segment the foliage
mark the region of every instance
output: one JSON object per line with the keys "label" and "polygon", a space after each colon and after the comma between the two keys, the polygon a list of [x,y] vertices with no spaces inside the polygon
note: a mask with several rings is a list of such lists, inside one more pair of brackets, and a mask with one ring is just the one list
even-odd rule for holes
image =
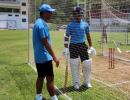
{"label": "foliage", "polygon": [[30,16],[31,20],[30,18],[30,22],[34,22],[35,18],[37,18],[39,15],[38,7],[42,4],[45,3],[49,4],[54,8],[56,9],[56,12],[53,17],[54,20],[49,21],[52,23],[59,24],[57,23],[64,24],[68,23],[68,21],[69,21],[71,17],[70,18],[71,14],[71,11],[72,7],[76,4],[76,0],[38,0],[34,1],[36,0],[31,0],[30,3],[31,3],[30,6],[31,15]]}

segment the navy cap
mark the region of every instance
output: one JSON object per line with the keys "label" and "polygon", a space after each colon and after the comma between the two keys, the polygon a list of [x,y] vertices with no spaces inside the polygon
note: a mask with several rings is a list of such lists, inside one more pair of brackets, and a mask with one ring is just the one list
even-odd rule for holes
{"label": "navy cap", "polygon": [[83,14],[83,9],[79,6],[75,7],[74,7],[73,11],[79,13],[79,14]]}
{"label": "navy cap", "polygon": [[46,4],[42,4],[39,8],[39,11],[44,13],[49,12],[51,13],[55,11],[57,9],[53,9],[50,5]]}

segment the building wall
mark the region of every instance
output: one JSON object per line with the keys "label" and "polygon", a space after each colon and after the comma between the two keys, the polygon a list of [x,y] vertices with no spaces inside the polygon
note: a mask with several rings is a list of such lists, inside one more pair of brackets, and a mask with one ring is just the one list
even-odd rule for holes
{"label": "building wall", "polygon": [[[20,11],[21,17],[21,21],[22,19],[21,23],[21,27],[24,28],[28,28],[28,0],[21,0],[20,4],[21,6],[21,13]],[[26,5],[23,5],[23,3],[26,3]]]}
{"label": "building wall", "polygon": [[28,0],[0,0],[0,28],[2,28],[6,25],[7,25],[6,28],[11,28],[11,24],[12,24],[12,28],[14,28],[14,25],[16,29],[28,29]]}

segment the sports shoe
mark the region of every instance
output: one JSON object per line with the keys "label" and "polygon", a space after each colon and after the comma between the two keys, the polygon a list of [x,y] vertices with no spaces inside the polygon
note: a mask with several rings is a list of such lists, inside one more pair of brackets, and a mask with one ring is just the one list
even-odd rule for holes
{"label": "sports shoe", "polygon": [[58,100],[57,96],[55,95],[53,96],[52,96],[51,100]]}
{"label": "sports shoe", "polygon": [[79,90],[80,87],[77,83],[75,86],[74,84],[74,89],[77,90]]}
{"label": "sports shoe", "polygon": [[85,84],[85,82],[82,86],[86,88],[91,88],[92,87],[91,83]]}
{"label": "sports shoe", "polygon": [[36,96],[36,100],[44,100],[46,99],[43,99],[42,95],[40,94],[39,94],[37,95]]}

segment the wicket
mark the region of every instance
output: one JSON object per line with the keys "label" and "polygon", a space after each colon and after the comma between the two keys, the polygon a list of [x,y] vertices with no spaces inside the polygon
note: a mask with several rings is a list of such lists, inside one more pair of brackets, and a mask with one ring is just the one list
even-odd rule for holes
{"label": "wicket", "polygon": [[115,48],[109,48],[109,69],[114,69],[115,67]]}

